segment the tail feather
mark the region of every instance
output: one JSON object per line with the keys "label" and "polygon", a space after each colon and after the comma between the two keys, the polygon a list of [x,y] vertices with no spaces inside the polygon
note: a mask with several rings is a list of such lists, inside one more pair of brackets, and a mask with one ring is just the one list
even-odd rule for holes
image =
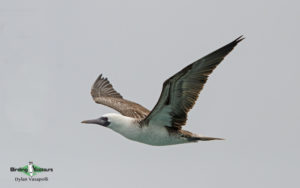
{"label": "tail feather", "polygon": [[204,141],[219,140],[226,140],[223,138],[209,137],[196,134],[190,132],[185,130],[180,130],[181,135],[187,139],[187,140],[191,142]]}
{"label": "tail feather", "polygon": [[194,141],[200,141],[198,140],[203,141],[220,140],[226,140],[223,138],[210,137],[202,136],[197,136],[189,138],[189,140]]}

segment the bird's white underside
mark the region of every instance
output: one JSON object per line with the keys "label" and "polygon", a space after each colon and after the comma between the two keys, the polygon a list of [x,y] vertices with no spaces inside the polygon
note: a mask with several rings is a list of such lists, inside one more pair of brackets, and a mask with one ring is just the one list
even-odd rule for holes
{"label": "bird's white underside", "polygon": [[118,133],[131,140],[151,145],[159,146],[168,145],[180,144],[184,143],[188,143],[188,140],[186,138],[175,135],[170,134],[164,126],[156,124],[148,124],[150,125],[140,127],[140,125],[136,122],[134,118],[127,117],[120,114],[110,113],[112,114],[107,114],[103,116],[108,117],[110,123],[111,124],[107,127]]}

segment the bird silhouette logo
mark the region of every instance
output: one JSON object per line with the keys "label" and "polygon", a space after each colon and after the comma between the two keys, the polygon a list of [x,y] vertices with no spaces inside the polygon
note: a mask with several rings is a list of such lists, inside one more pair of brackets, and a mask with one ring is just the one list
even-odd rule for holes
{"label": "bird silhouette logo", "polygon": [[32,177],[34,173],[34,169],[33,162],[29,162],[28,167],[28,172],[31,177]]}
{"label": "bird silhouette logo", "polygon": [[12,172],[17,172],[15,171],[22,172],[27,175],[31,177],[32,177],[38,174],[38,173],[45,172],[53,172],[53,168],[43,168],[36,165],[31,161],[29,161],[28,164],[22,167],[17,168],[15,167],[11,167],[10,170]]}

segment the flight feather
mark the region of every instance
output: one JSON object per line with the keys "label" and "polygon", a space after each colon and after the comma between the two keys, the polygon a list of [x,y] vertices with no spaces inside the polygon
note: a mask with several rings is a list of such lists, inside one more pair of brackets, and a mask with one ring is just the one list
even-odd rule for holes
{"label": "flight feather", "polygon": [[116,91],[108,80],[107,78],[102,77],[102,73],[96,80],[93,85],[91,90],[91,94],[93,98],[94,101],[99,104],[105,105],[114,109],[121,113],[122,115],[134,118],[140,119],[144,118],[149,114],[149,110],[148,110],[144,107],[138,104],[128,100],[124,99],[123,98],[120,93]]}
{"label": "flight feather", "polygon": [[232,42],[226,45],[202,58],[187,66],[164,82],[162,91],[159,99],[157,103],[150,113],[141,123],[144,124],[151,124],[171,127],[181,129],[181,126],[185,125],[187,120],[187,114],[194,105],[197,99],[200,92],[203,88],[209,76],[216,67],[217,67],[227,54],[229,54],[232,50],[243,38],[241,36]]}

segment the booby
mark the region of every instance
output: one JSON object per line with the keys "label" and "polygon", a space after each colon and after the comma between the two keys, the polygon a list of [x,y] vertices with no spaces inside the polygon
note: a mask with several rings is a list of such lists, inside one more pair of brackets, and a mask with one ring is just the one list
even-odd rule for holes
{"label": "booby", "polygon": [[97,124],[111,129],[129,139],[135,141],[150,145],[158,146],[190,143],[199,141],[222,140],[222,138],[208,137],[193,133],[182,129],[187,120],[187,114],[194,105],[197,98],[212,71],[217,67],[227,54],[229,54],[238,43],[244,39],[241,35],[240,37],[228,44],[187,66],[164,82],[162,91],[159,99],[154,108],[150,111],[141,105],[123,98],[120,93],[116,91],[108,80],[101,75],[97,78],[92,87],[91,92],[92,97],[95,102],[110,107],[121,113],[108,113],[96,119],[82,121],[82,123],[93,124]]}

